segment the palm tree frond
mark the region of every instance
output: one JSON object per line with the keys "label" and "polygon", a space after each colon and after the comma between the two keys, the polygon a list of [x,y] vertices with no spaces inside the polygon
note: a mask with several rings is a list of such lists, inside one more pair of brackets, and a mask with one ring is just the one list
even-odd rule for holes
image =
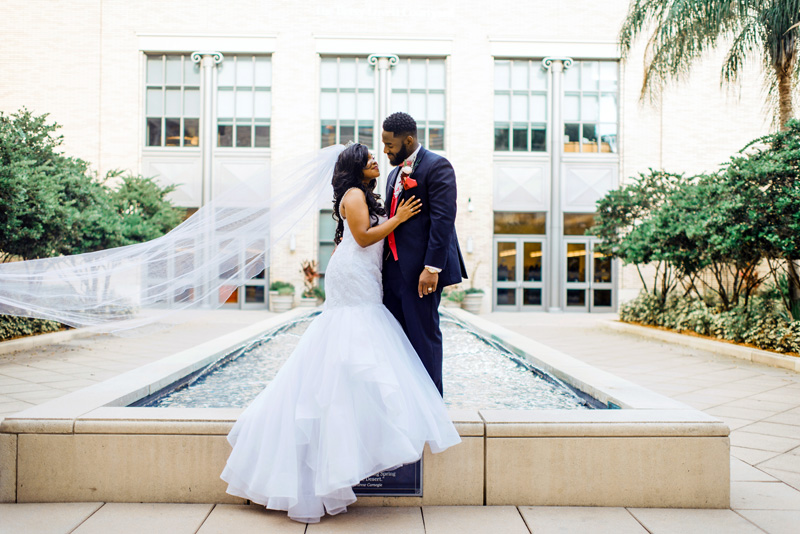
{"label": "palm tree frond", "polygon": [[748,57],[757,52],[761,52],[763,48],[763,40],[761,32],[761,28],[758,20],[752,17],[745,22],[734,38],[730,48],[723,63],[721,74],[721,85],[725,83],[734,83],[738,82],[740,73]]}

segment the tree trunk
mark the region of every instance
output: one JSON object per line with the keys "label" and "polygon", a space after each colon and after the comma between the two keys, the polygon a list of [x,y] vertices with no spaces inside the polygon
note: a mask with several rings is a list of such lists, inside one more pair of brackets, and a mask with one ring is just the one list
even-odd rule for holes
{"label": "tree trunk", "polygon": [[791,71],[787,71],[780,66],[776,66],[776,73],[778,81],[779,111],[779,128],[782,132],[788,129],[786,124],[793,116],[792,89],[792,80]]}
{"label": "tree trunk", "polygon": [[[793,112],[792,93],[793,87],[791,74],[793,63],[787,61],[785,65],[775,65],[778,82],[779,110],[780,131],[788,130],[786,123],[793,118]],[[800,274],[794,259],[787,258],[787,262],[789,286],[790,313],[795,321],[800,320]]]}

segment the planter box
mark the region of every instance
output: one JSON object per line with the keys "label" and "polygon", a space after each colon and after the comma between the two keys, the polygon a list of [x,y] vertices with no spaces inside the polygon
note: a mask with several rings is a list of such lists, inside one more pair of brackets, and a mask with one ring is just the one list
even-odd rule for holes
{"label": "planter box", "polygon": [[268,304],[270,313],[271,312],[275,312],[274,307],[274,299],[279,296],[278,295],[278,291],[276,290],[269,290],[268,295],[269,293],[269,300]]}
{"label": "planter box", "polygon": [[294,305],[294,295],[277,295],[272,299],[273,309],[274,313],[282,313],[288,311],[292,309]]}
{"label": "planter box", "polygon": [[298,307],[310,308],[311,307],[316,307],[320,304],[319,300],[315,297],[301,297]]}
{"label": "planter box", "polygon": [[484,295],[481,293],[474,293],[472,294],[467,294],[465,297],[461,307],[466,310],[474,314],[478,314],[480,311],[483,298]]}

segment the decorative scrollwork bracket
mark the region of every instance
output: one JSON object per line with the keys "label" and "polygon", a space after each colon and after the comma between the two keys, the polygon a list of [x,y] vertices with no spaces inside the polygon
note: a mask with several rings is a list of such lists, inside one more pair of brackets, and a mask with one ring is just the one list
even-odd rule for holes
{"label": "decorative scrollwork bracket", "polygon": [[203,56],[209,55],[213,57],[215,64],[221,63],[224,59],[223,53],[216,51],[196,51],[191,54],[191,59],[194,63],[198,63],[202,60]]}
{"label": "decorative scrollwork bracket", "polygon": [[399,62],[399,57],[394,54],[373,54],[368,56],[368,60],[369,64],[374,66],[379,64],[380,59],[388,59],[389,67],[397,65]]}
{"label": "decorative scrollwork bracket", "polygon": [[572,66],[573,62],[573,58],[567,57],[549,56],[542,59],[542,68],[545,70],[549,70],[551,66],[554,61],[561,61],[563,65],[563,69],[565,70]]}

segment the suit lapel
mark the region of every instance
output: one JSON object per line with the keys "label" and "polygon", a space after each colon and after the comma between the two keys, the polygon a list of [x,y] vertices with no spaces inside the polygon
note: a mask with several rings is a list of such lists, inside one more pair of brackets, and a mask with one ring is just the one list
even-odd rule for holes
{"label": "suit lapel", "polygon": [[[386,199],[386,206],[390,207],[396,181],[398,179],[401,166],[398,166],[390,172],[389,179],[387,182]],[[416,173],[423,160],[424,156],[427,152],[425,148],[421,146],[414,163],[414,171],[412,174]],[[403,189],[400,194],[400,199],[405,198],[406,191]]]}
{"label": "suit lapel", "polygon": [[391,206],[391,199],[393,195],[394,186],[399,172],[400,167],[398,166],[390,172],[389,178],[387,181],[386,195],[385,197],[386,201],[385,203],[387,208]]}

